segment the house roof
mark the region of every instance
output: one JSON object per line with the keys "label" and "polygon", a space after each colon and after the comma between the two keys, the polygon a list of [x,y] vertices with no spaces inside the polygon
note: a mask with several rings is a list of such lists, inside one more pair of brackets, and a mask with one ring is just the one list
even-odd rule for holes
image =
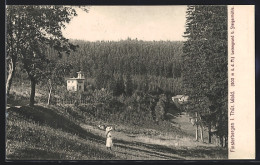
{"label": "house roof", "polygon": [[66,78],[66,80],[85,80],[85,78]]}
{"label": "house roof", "polygon": [[173,98],[178,98],[178,99],[183,97],[185,95],[177,95],[172,97]]}

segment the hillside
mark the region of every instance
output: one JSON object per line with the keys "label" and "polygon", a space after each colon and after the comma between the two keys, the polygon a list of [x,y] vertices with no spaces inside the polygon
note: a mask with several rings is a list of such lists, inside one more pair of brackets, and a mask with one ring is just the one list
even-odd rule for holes
{"label": "hillside", "polygon": [[[26,105],[20,106],[9,104],[7,111],[6,133],[7,141],[6,155],[8,160],[112,160],[137,160],[141,159],[156,160],[164,159],[169,160],[196,159],[225,159],[227,154],[225,149],[214,146],[216,145],[205,144],[198,142],[194,142],[191,134],[188,129],[179,131],[179,134],[169,132],[167,133],[154,129],[137,128],[121,125],[116,125],[113,134],[113,138],[114,146],[112,152],[105,149],[105,131],[98,129],[97,124],[101,122],[87,116],[82,116],[82,121],[78,120],[79,109],[65,107],[61,106],[45,106],[40,104],[34,107],[30,107]],[[189,124],[186,117],[182,115],[174,120],[178,122]]]}

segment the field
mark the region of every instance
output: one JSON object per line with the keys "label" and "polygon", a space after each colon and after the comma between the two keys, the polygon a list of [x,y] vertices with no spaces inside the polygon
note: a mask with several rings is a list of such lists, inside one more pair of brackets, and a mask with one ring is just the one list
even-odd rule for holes
{"label": "field", "polygon": [[188,117],[184,114],[172,119],[179,131],[171,132],[162,131],[158,129],[138,128],[119,124],[115,124],[115,130],[112,132],[114,145],[111,152],[105,148],[105,131],[98,128],[97,126],[101,121],[88,116],[80,116],[80,109],[74,108],[70,106],[48,106],[39,103],[33,107],[28,106],[26,100],[19,99],[15,100],[9,100],[7,105],[6,130],[6,156],[7,160],[182,160],[186,159],[190,160],[203,159],[227,159],[227,149],[219,147],[213,144],[198,142],[194,141],[194,132],[191,123],[188,122]]}

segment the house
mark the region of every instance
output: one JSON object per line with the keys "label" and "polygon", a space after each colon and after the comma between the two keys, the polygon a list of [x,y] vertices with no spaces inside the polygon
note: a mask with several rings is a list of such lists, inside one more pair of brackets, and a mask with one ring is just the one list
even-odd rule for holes
{"label": "house", "polygon": [[188,101],[189,96],[181,95],[177,95],[172,97],[173,102],[177,103],[177,102],[181,104]]}
{"label": "house", "polygon": [[83,74],[80,70],[78,73],[77,71],[78,75],[77,78],[67,78],[67,90],[70,91],[84,91],[84,81],[85,79]]}
{"label": "house", "polygon": [[184,95],[177,95],[172,97],[173,102],[175,102],[175,103],[180,101],[183,96]]}
{"label": "house", "polygon": [[178,100],[182,103],[187,102],[189,98],[189,96],[182,95],[184,96],[182,97]]}

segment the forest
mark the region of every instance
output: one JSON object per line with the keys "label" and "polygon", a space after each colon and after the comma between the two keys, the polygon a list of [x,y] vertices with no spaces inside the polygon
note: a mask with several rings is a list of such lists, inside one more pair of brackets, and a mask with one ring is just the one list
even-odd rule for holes
{"label": "forest", "polygon": [[[78,46],[77,50],[68,55],[63,53],[59,59],[58,52],[51,48],[46,49],[46,55],[49,59],[58,62],[57,69],[66,68],[65,72],[61,73],[64,81],[60,80],[64,85],[66,83],[65,78],[68,77],[76,77],[78,71],[83,71],[85,77],[89,80],[95,79],[95,83],[85,84],[88,85],[92,85],[99,89],[112,87],[114,82],[122,76],[126,79],[126,76],[130,76],[134,89],[141,89],[153,91],[160,90],[174,94],[181,94],[181,63],[182,65],[181,57],[183,42],[177,41],[145,41],[133,40],[129,38],[128,40],[114,41],[108,41],[92,42],[73,40],[70,42]],[[15,75],[21,79],[26,79],[26,74],[21,75],[20,70]]]}
{"label": "forest", "polygon": [[[174,114],[180,113],[181,109],[171,101],[171,97],[177,94],[181,94],[182,88],[181,82],[182,78],[181,73],[181,56],[183,42],[159,41],[145,41],[133,40],[129,38],[128,40],[114,41],[90,42],[73,40],[72,43],[79,47],[69,55],[62,53],[60,54],[52,48],[46,49],[46,55],[49,61],[45,64],[47,72],[43,74],[54,75],[48,78],[52,81],[52,97],[50,102],[54,103],[59,99],[85,99],[93,105],[103,103],[100,108],[93,111],[100,111],[99,117],[103,119],[116,119],[125,124],[130,123],[134,125],[154,125],[154,121],[163,121],[167,118],[166,114],[170,112]],[[71,77],[77,77],[77,71],[83,71],[86,79],[85,86],[85,92],[75,93],[66,91],[66,78]],[[27,82],[27,75],[18,65],[17,71],[14,77],[16,83],[23,82]],[[50,84],[44,76],[38,84],[39,88],[44,89],[47,93],[50,88]],[[48,99],[46,95],[42,100]],[[141,120],[143,122],[147,121],[146,123],[140,124]],[[136,108],[128,109],[132,106]],[[145,113],[140,116],[140,112]],[[166,124],[164,121],[162,124]]]}

